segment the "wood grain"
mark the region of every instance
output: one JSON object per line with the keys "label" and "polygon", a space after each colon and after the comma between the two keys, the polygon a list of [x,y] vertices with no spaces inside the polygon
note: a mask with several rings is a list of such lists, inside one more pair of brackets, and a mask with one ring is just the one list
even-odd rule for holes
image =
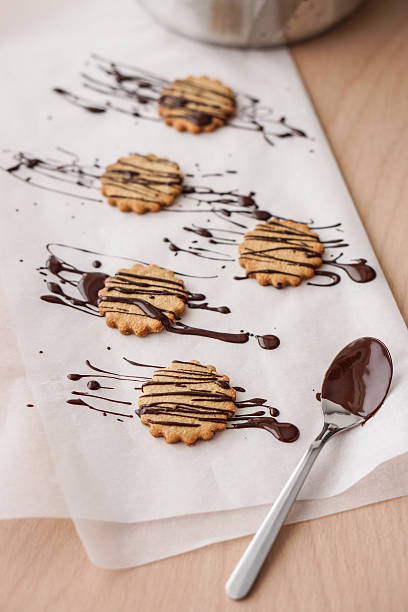
{"label": "wood grain", "polygon": [[[245,538],[211,546],[136,569],[116,572],[98,569],[89,563],[70,521],[41,519],[0,521],[0,549],[1,569],[0,610],[7,612],[82,612],[173,611],[216,612],[233,610],[303,612],[405,612],[408,608],[408,584],[405,576],[408,563],[408,530],[405,525],[408,508],[408,498],[401,498],[316,520],[284,527],[251,596],[243,602],[230,602],[224,594],[224,583],[250,538]],[[330,141],[364,224],[404,317],[408,317],[408,254],[406,246],[408,227],[408,184],[406,169],[408,142],[408,3],[404,0],[373,0],[340,27],[324,36],[293,48],[293,54]]]}

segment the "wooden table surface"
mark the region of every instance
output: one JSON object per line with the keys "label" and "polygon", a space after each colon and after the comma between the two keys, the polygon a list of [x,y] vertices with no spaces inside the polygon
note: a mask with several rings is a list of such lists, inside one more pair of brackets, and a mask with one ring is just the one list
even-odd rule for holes
{"label": "wooden table surface", "polygon": [[[214,545],[135,569],[123,571],[107,571],[96,568],[88,561],[71,522],[67,520],[17,520],[0,522],[0,565],[1,571],[0,608],[2,612],[65,612],[226,611],[233,610],[303,612],[406,612],[408,608],[408,529],[407,524],[408,498],[400,498],[316,520],[284,527],[251,596],[243,602],[230,602],[224,594],[224,582],[250,539],[245,538]],[[407,178],[408,124],[408,2],[404,0],[368,1],[357,14],[329,34],[293,48],[293,55],[327,134],[367,231],[405,320],[408,314],[408,182]]]}

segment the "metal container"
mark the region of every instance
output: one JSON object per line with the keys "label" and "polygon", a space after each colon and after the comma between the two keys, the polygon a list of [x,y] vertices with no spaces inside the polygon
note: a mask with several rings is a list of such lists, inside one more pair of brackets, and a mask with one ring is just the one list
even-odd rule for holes
{"label": "metal container", "polygon": [[209,43],[237,47],[267,47],[299,41],[321,33],[346,17],[360,5],[363,0],[138,0],[162,25],[180,34]]}

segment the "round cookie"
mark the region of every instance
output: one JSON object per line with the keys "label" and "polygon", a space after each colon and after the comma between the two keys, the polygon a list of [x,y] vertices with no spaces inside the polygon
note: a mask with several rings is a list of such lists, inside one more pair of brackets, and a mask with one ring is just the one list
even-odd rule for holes
{"label": "round cookie", "polygon": [[254,277],[260,285],[272,285],[277,288],[299,285],[303,279],[308,279],[314,276],[315,269],[322,264],[321,256],[324,250],[324,246],[315,232],[311,231],[307,224],[276,218],[272,218],[268,223],[256,225],[254,229],[246,233],[242,242],[238,247],[240,265],[246,269],[247,277]]}
{"label": "round cookie", "polygon": [[210,132],[218,127],[223,126],[234,113],[235,109],[235,97],[231,89],[227,87],[217,80],[210,79],[205,76],[197,77],[189,76],[185,79],[174,81],[170,86],[163,89],[160,96],[158,112],[167,125],[175,127],[179,131],[187,131],[191,133]]}
{"label": "round cookie", "polygon": [[105,171],[101,177],[101,192],[107,199],[108,204],[118,207],[120,211],[127,212],[132,211],[138,214],[142,214],[149,211],[158,212],[162,207],[171,205],[176,197],[182,190],[183,176],[177,164],[165,158],[159,158],[152,154],[146,155],[132,154],[126,157],[119,158],[117,162],[106,167]]}
{"label": "round cookie", "polygon": [[98,292],[99,313],[105,317],[106,323],[109,327],[118,329],[124,335],[134,334],[138,336],[144,336],[150,333],[160,332],[166,325],[173,322],[183,314],[188,297],[188,293],[184,288],[184,282],[177,278],[172,271],[166,270],[155,265],[145,265],[137,264],[128,269],[121,269],[112,277],[107,277],[104,287]]}
{"label": "round cookie", "polygon": [[229,386],[229,377],[217,373],[216,368],[210,365],[202,365],[197,361],[192,360],[187,362],[179,361],[174,361],[166,368],[156,370],[152,378],[142,385],[142,394],[137,402],[139,406],[137,413],[141,419],[142,423],[150,427],[150,433],[155,437],[165,437],[166,443],[175,443],[181,441],[190,446],[194,444],[198,439],[207,440],[211,439],[216,431],[225,430],[227,419],[234,414],[236,406],[234,402],[236,398],[236,391]]}

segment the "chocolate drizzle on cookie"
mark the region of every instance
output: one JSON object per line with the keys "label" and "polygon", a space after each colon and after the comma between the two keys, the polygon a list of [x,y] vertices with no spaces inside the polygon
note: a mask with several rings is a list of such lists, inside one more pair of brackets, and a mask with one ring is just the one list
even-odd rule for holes
{"label": "chocolate drizzle on cookie", "polygon": [[155,371],[153,378],[142,385],[142,394],[139,400],[139,406],[137,413],[145,424],[153,425],[160,425],[165,427],[164,434],[169,442],[167,428],[174,427],[200,428],[202,424],[215,425],[209,431],[211,437],[218,428],[225,428],[226,419],[235,413],[235,391],[229,387],[228,378],[217,373],[214,368],[193,362],[183,363],[175,360],[168,368]]}
{"label": "chocolate drizzle on cookie", "polygon": [[304,278],[312,276],[315,268],[322,263],[321,257],[324,247],[317,234],[311,232],[306,224],[302,224],[288,220],[274,218],[266,224],[258,224],[253,231],[247,232],[239,248],[239,262],[247,271],[246,278],[254,276],[260,284],[272,284],[278,289],[290,284],[296,285]]}
{"label": "chocolate drizzle on cookie", "polygon": [[[159,296],[163,296],[177,299],[186,304],[191,296],[193,302],[206,296],[199,294],[190,294],[184,289],[184,285],[179,281],[166,279],[159,276],[153,276],[141,274],[135,274],[129,271],[120,270],[115,276],[107,279],[104,290],[100,294],[99,299],[100,309],[106,317],[109,313],[120,314],[133,317],[146,317],[160,322],[167,331],[174,333],[186,335],[196,335],[234,343],[246,343],[250,337],[248,332],[238,334],[221,332],[188,326],[177,321],[180,317],[179,311],[172,311],[151,302]],[[138,308],[130,310],[125,306],[134,306]],[[109,293],[115,291],[115,296]],[[222,308],[226,308],[225,313],[230,310],[226,307]],[[193,307],[197,307],[196,303]]]}
{"label": "chocolate drizzle on cookie", "polygon": [[[89,195],[85,192],[99,193],[101,180],[103,190],[112,203],[125,210],[131,210],[135,208],[158,209],[163,205],[162,211],[183,214],[193,212],[217,217],[231,226],[246,230],[247,226],[237,221],[237,216],[267,221],[272,215],[268,211],[260,210],[255,200],[255,193],[241,194],[235,189],[229,190],[203,185],[182,185],[182,174],[176,169],[177,165],[162,159],[161,165],[167,168],[160,170],[160,159],[152,155],[142,156],[135,154],[121,158],[102,173],[99,158],[91,164],[80,163],[80,157],[75,153],[57,146],[57,151],[65,156],[41,157],[37,154],[18,152],[13,155],[13,163],[3,168],[9,175],[25,184],[45,191],[78,199],[83,203],[88,202],[101,203],[103,199]],[[225,235],[229,230],[219,228],[210,242],[214,244],[225,244],[229,242]],[[171,198],[165,196],[165,190],[171,190],[174,196],[183,193],[183,199],[178,206],[167,207]],[[205,229],[195,231],[194,223],[190,228],[185,227],[186,231],[191,231],[205,237]],[[139,167],[138,160],[144,160],[143,165],[150,164],[150,168]],[[216,174],[221,177],[232,172],[227,170]],[[191,202],[195,208],[187,206]],[[222,239],[216,234],[222,233]]]}
{"label": "chocolate drizzle on cookie", "polygon": [[[123,324],[120,316],[107,320],[107,325],[120,328],[121,333],[133,333],[132,317],[144,317],[161,323],[168,332],[184,335],[199,336],[218,340],[229,343],[240,344],[248,342],[250,336],[250,332],[230,333],[195,327],[184,324],[179,321],[182,310],[179,305],[177,310],[170,310],[154,302],[158,296],[163,296],[178,300],[185,304],[190,300],[193,302],[206,297],[201,294],[191,294],[186,291],[181,281],[167,279],[160,276],[153,276],[146,274],[136,274],[128,270],[121,270],[113,277],[109,277],[105,283],[105,288],[99,292],[99,310],[106,317],[113,315],[124,315]],[[280,343],[276,336],[267,335],[258,337],[259,346],[264,349],[271,350],[277,348]],[[160,331],[159,327],[153,326],[147,321],[141,330],[133,331],[139,335],[143,335],[148,331]],[[217,311],[227,315],[230,311],[229,307],[216,307]],[[204,303],[201,307],[209,310],[214,310]],[[196,308],[200,307],[194,303],[192,307]]]}
{"label": "chocolate drizzle on cookie", "polygon": [[[171,85],[171,81],[137,67],[120,62],[115,62],[99,55],[94,54],[90,56],[89,65],[86,72],[81,73],[81,85],[94,94],[94,100],[82,97],[61,87],[55,87],[54,92],[73,105],[81,107],[86,111],[96,115],[103,115],[110,110],[141,120],[158,122],[162,120],[157,116],[157,109],[162,96],[162,107],[176,112],[185,111],[187,95],[162,94],[163,89],[167,90]],[[280,141],[308,138],[304,130],[295,127],[283,116],[278,114],[270,107],[250,93],[233,92],[237,102],[235,116],[227,119],[227,125],[232,128],[259,134],[271,146]],[[189,120],[196,123],[199,128],[207,126],[215,113],[218,117],[221,111],[208,99],[209,105],[205,108],[192,108],[188,110]]]}
{"label": "chocolate drizzle on cookie", "polygon": [[163,89],[158,101],[159,107],[159,114],[164,118],[166,122],[178,128],[187,129],[194,132],[212,129],[225,123],[233,114],[235,110],[235,97],[230,89],[219,82],[205,77],[187,77],[186,79],[174,81]]}
{"label": "chocolate drizzle on cookie", "polygon": [[[47,249],[50,254],[45,266],[38,268],[38,272],[57,277],[60,282],[48,281],[47,286],[49,293],[40,296],[41,301],[64,306],[98,317],[111,313],[122,314],[132,317],[148,317],[153,320],[160,322],[167,331],[181,335],[191,335],[205,337],[229,343],[238,344],[248,343],[250,332],[235,333],[219,331],[186,325],[179,321],[180,315],[151,302],[161,297],[169,297],[178,298],[185,305],[192,309],[202,309],[226,315],[232,311],[227,305],[211,306],[206,300],[206,296],[201,293],[193,293],[185,289],[181,280],[166,279],[156,276],[136,274],[122,269],[113,277],[101,272],[85,271],[69,263],[55,254],[53,249],[60,247],[93,255],[104,255],[90,250],[58,244],[48,244]],[[280,342],[276,336],[265,335],[275,340],[264,342],[258,341],[260,347],[269,350],[277,348]],[[64,288],[64,284],[74,289],[75,294],[71,295]],[[136,306],[130,310],[128,306]]]}
{"label": "chocolate drizzle on cookie", "polygon": [[[228,378],[195,363],[194,371],[190,371],[191,362],[177,360],[173,362],[179,369],[173,370],[124,358],[126,362],[138,368],[158,368],[154,374],[165,373],[166,383],[160,375],[157,379],[145,374],[137,375],[120,373],[97,367],[87,360],[86,365],[89,372],[68,374],[67,378],[73,382],[91,379],[87,384],[88,389],[93,390],[115,388],[105,386],[105,381],[121,381],[130,383],[140,382],[142,386],[132,388],[144,391],[147,401],[135,411],[140,418],[144,413],[146,419],[163,422],[176,426],[194,413],[198,416],[196,427],[201,423],[226,424],[227,429],[261,429],[273,435],[279,440],[285,442],[295,441],[299,435],[298,429],[290,423],[280,423],[276,418],[279,414],[279,409],[268,405],[266,398],[254,397],[238,400],[227,391],[231,389]],[[117,415],[117,413],[106,411],[103,406],[104,401],[112,401],[113,397],[93,396],[93,401],[90,394],[76,391],[71,393],[77,397],[66,400],[69,404],[86,407],[101,413]],[[222,401],[231,402],[230,409],[220,408]],[[202,386],[210,382],[215,388],[203,391]],[[167,400],[163,402],[164,392],[159,389],[165,384]],[[242,393],[246,390],[236,385],[233,389]],[[120,412],[119,415],[130,418],[132,415]],[[118,403],[125,403],[122,399]],[[186,426],[184,421],[181,425]]]}
{"label": "chocolate drizzle on cookie", "polygon": [[163,206],[169,206],[182,190],[183,177],[177,164],[165,158],[160,158],[152,154],[147,155],[132,154],[128,156],[119,158],[115,163],[108,166],[101,177],[102,189],[102,194],[106,196],[109,204],[117,206],[122,211],[132,210],[139,214],[150,210],[157,211]]}

